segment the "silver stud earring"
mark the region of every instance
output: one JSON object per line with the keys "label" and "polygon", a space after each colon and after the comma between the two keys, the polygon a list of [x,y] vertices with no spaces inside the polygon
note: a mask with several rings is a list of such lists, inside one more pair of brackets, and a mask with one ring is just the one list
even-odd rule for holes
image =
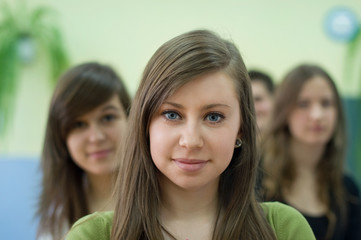
{"label": "silver stud earring", "polygon": [[235,144],[235,148],[237,148],[241,147],[242,143],[242,140],[239,138],[237,138]]}

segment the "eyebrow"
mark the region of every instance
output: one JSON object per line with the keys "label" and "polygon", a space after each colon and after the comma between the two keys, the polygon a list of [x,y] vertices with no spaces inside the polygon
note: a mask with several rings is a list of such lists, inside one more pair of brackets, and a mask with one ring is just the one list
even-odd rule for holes
{"label": "eyebrow", "polygon": [[[211,104],[207,105],[204,107],[202,108],[205,110],[210,109],[216,107],[223,107],[230,108],[230,106],[226,104],[222,104],[218,103],[216,104]],[[162,104],[166,104],[171,105],[177,108],[184,109],[184,106],[180,104],[171,102],[165,102]]]}
{"label": "eyebrow", "polygon": [[119,108],[113,105],[109,105],[105,106],[102,110],[102,112],[104,112],[110,110],[119,110]]}

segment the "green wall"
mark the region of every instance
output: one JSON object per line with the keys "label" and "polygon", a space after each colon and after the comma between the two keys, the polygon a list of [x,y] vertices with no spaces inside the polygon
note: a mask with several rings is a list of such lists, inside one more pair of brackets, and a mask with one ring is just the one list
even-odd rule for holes
{"label": "green wall", "polygon": [[[323,21],[326,13],[335,6],[349,6],[361,19],[361,5],[359,0],[285,1],[264,1],[226,0],[222,1],[206,0],[184,0],[180,1],[170,0],[138,0],[133,1],[111,0],[82,1],[78,0],[33,0],[25,1],[30,9],[44,4],[57,10],[57,17],[71,60],[72,64],[94,60],[109,64],[114,67],[125,80],[131,93],[134,94],[143,69],[149,58],[162,43],[180,33],[197,28],[207,28],[219,32],[222,36],[231,38],[238,46],[245,60],[247,66],[261,68],[269,72],[278,81],[285,72],[300,62],[308,61],[323,65],[336,80],[339,88],[343,96],[355,96],[360,88],[359,81],[353,80],[344,85],[343,75],[344,61],[347,48],[346,44],[335,42],[326,36],[323,30]],[[37,59],[31,64],[22,67],[17,93],[13,119],[5,136],[0,136],[0,156],[27,156],[36,157],[40,156],[48,107],[52,90],[48,83],[49,69],[47,57],[40,47]],[[15,0],[0,0],[1,3],[5,2],[15,5]]]}

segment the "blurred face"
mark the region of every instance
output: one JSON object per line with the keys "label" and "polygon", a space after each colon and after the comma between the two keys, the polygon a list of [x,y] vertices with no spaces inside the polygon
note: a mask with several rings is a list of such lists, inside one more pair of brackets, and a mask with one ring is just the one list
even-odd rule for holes
{"label": "blurred face", "polygon": [[297,141],[315,146],[324,145],[329,141],[334,131],[337,119],[337,111],[336,107],[335,96],[329,83],[323,77],[316,76],[305,82],[299,95],[295,106],[288,118],[288,124],[292,137]]}
{"label": "blurred face", "polygon": [[252,86],[252,90],[255,107],[256,117],[258,128],[259,128],[261,132],[265,131],[268,127],[270,120],[273,103],[273,97],[262,82],[258,81],[253,81],[251,82]]}
{"label": "blurred face", "polygon": [[121,140],[121,134],[124,133],[126,125],[126,115],[117,95],[114,95],[110,100],[77,119],[75,125],[68,135],[66,141],[67,147],[74,162],[88,174],[99,175],[108,174],[113,171],[115,164],[115,155],[116,149]]}
{"label": "blurred face", "polygon": [[150,138],[150,148],[152,159],[158,169],[161,172],[162,184],[167,184],[184,189],[191,189],[195,190],[200,189],[206,186],[218,186],[219,177],[229,164],[233,154],[236,139],[239,135],[241,120],[240,107],[235,88],[232,79],[222,71],[198,77],[181,87],[165,101],[151,119],[149,132]]}

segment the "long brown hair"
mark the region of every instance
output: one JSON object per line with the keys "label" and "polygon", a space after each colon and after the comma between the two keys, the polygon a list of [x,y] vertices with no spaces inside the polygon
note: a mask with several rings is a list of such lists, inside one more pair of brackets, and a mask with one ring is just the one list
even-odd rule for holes
{"label": "long brown hair", "polygon": [[165,100],[184,84],[196,77],[210,72],[222,70],[228,74],[234,81],[239,97],[242,124],[241,128],[243,144],[241,149],[235,150],[230,164],[220,177],[219,192],[219,210],[222,210],[215,227],[213,235],[213,240],[256,239],[275,239],[273,231],[264,216],[262,210],[255,199],[254,190],[255,175],[257,166],[257,160],[255,156],[256,148],[254,108],[249,79],[245,65],[236,46],[231,42],[224,40],[214,33],[206,30],[196,30],[179,35],[163,44],[155,53],[149,61],[144,71],[142,79],[131,108],[129,120],[129,131],[124,147],[127,151],[121,151],[121,165],[115,188],[116,206],[111,236],[112,239],[133,240],[159,240],[164,239],[161,230],[158,220],[160,205],[160,191],[156,168],[152,161],[149,140],[149,129],[150,119]]}
{"label": "long brown hair", "polygon": [[75,221],[89,213],[87,200],[85,196],[84,181],[84,170],[77,166],[70,155],[66,145],[66,139],[77,118],[109,100],[115,94],[119,97],[119,101],[128,114],[130,106],[130,98],[122,81],[118,75],[110,67],[96,63],[86,63],[74,67],[70,69],[63,75],[60,78],[53,94],[49,110],[42,156],[41,158],[42,184],[42,189],[37,214],[40,218],[38,231],[38,235],[45,234],[51,234],[54,239],[59,239],[64,228],[72,225]]}
{"label": "long brown hair", "polygon": [[[327,215],[329,219],[329,233],[333,231],[333,227],[336,221],[334,211],[332,213],[331,204],[335,204],[340,211],[341,215],[345,215],[345,204],[344,191],[342,183],[344,159],[344,153],[346,146],[346,129],[344,116],[341,99],[334,82],[330,76],[325,70],[316,65],[302,64],[291,70],[285,77],[277,89],[274,105],[274,110],[269,134],[266,140],[264,154],[264,164],[265,174],[263,182],[265,190],[265,194],[266,200],[284,200],[283,189],[289,189],[295,178],[296,171],[290,156],[289,147],[291,136],[287,121],[288,116],[294,107],[301,90],[305,83],[314,77],[319,76],[327,81],[333,92],[337,114],[337,122],[332,136],[326,145],[325,150],[319,162],[316,170],[318,179],[318,197],[328,208]],[[334,196],[335,202],[331,202],[330,193]]]}

